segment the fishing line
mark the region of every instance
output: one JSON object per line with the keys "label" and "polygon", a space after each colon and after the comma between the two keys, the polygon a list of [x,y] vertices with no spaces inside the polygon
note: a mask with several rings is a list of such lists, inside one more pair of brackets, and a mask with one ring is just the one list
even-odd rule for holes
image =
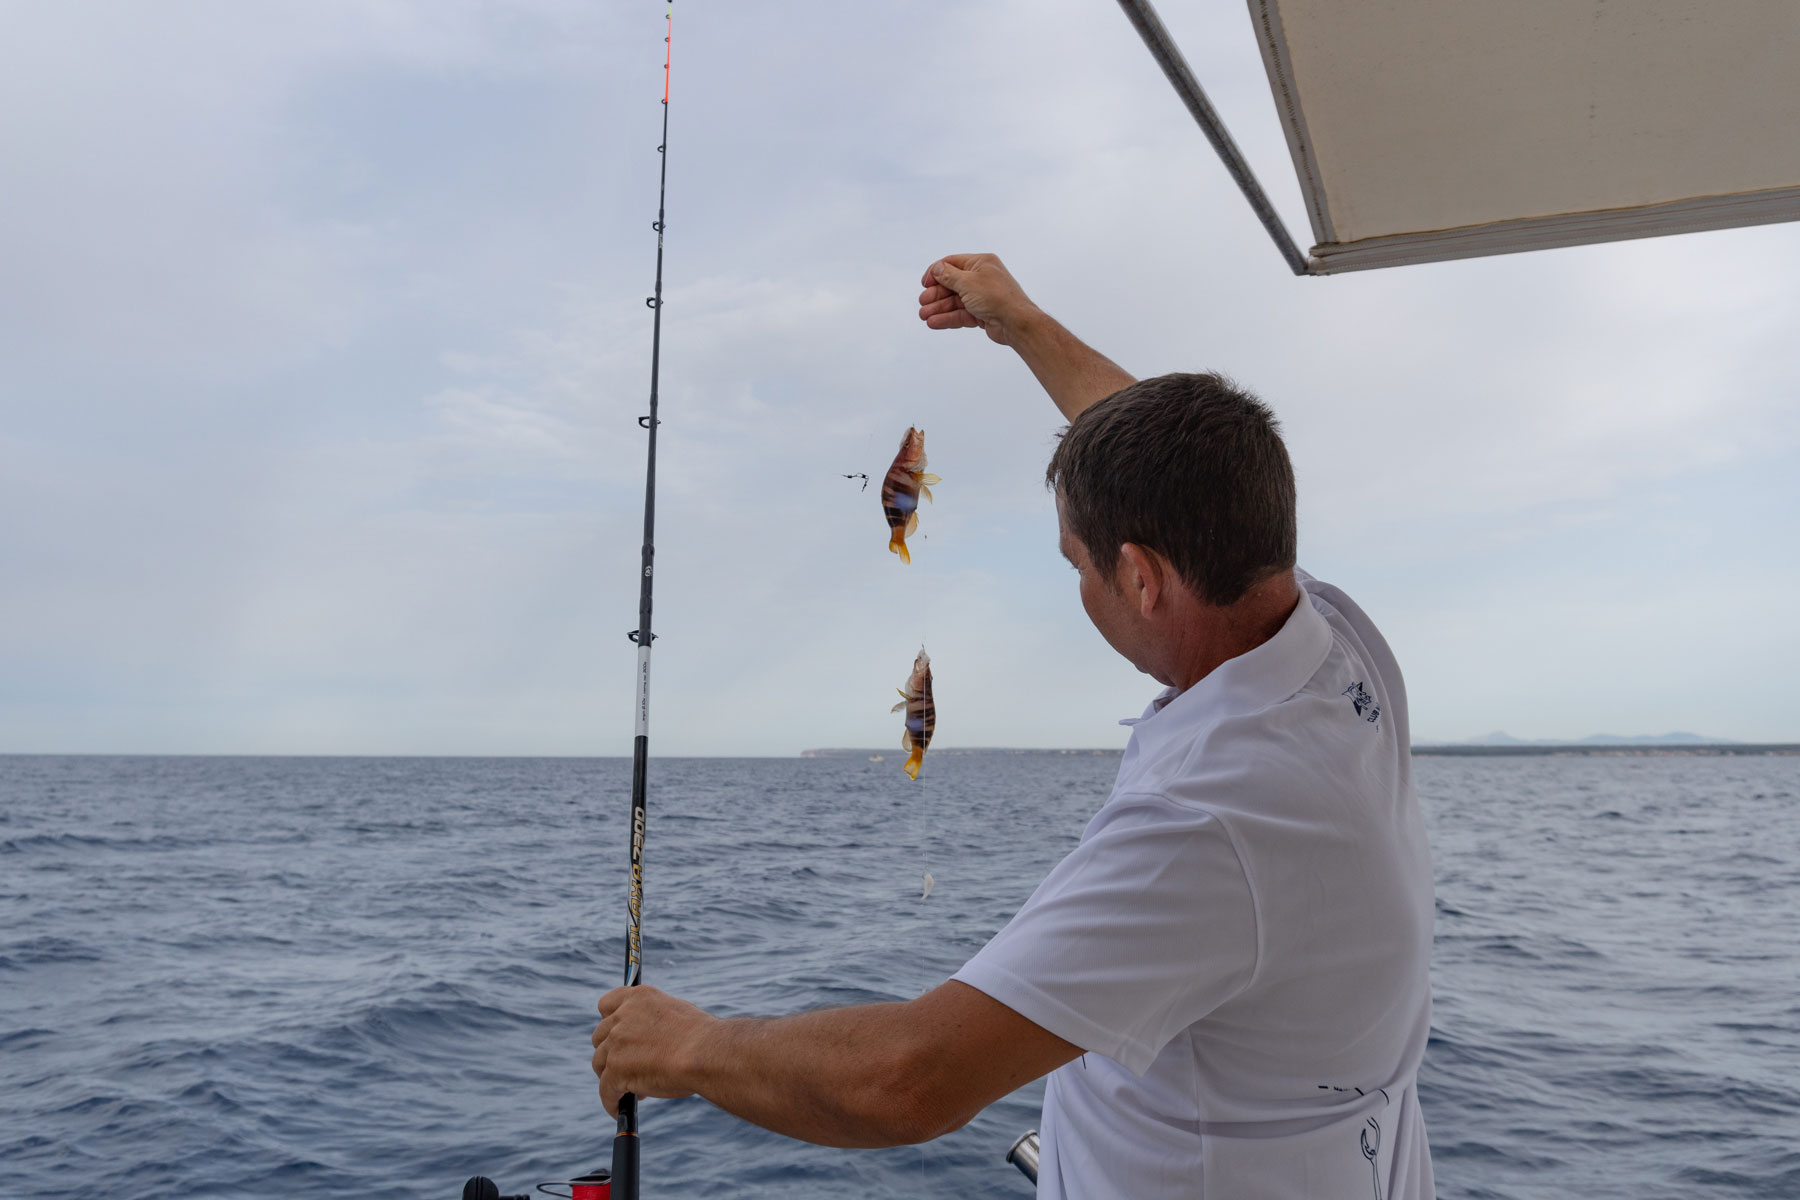
{"label": "fishing line", "polygon": [[[932,589],[928,586],[932,572],[927,572],[921,579],[920,583],[922,596],[920,604],[921,642],[921,650],[926,649],[929,645],[931,602]],[[922,481],[920,487],[921,494],[919,506],[915,509],[915,515],[927,505],[935,506],[935,498],[926,499],[924,495],[929,489],[929,485]],[[929,451],[926,453],[927,462],[922,469],[929,475]],[[919,536],[920,543],[928,539],[928,535],[922,529]]]}
{"label": "fishing line", "polygon": [[[639,418],[639,425],[648,431],[646,481],[638,627],[627,636],[638,647],[630,834],[630,868],[628,882],[625,986],[638,986],[642,972],[641,926],[643,891],[643,850],[646,827],[649,686],[652,625],[656,451],[658,426],[661,312],[663,304],[663,274],[670,77],[672,58],[672,0],[669,1],[665,34],[665,87],[663,105],[658,211],[653,227],[658,237],[654,294],[645,301],[653,314],[652,357],[648,415]],[[628,1093],[620,1098],[612,1153],[611,1196],[616,1200],[639,1200],[639,1145],[636,1096]]]}

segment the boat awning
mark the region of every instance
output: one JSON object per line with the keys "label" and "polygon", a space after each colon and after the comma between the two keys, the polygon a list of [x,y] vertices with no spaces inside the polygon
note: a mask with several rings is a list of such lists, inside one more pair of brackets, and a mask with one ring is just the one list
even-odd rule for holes
{"label": "boat awning", "polygon": [[1249,8],[1312,228],[1312,252],[1300,255],[1147,0],[1119,1],[1298,273],[1319,274],[1800,219],[1800,2],[1780,0],[1249,0]]}

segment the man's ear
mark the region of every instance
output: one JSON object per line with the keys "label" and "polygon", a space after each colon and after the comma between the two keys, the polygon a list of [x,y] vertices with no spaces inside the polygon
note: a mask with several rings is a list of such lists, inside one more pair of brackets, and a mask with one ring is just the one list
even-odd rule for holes
{"label": "man's ear", "polygon": [[1160,555],[1135,543],[1123,543],[1120,548],[1120,566],[1127,595],[1136,598],[1142,616],[1149,617],[1164,596],[1169,580],[1169,566]]}

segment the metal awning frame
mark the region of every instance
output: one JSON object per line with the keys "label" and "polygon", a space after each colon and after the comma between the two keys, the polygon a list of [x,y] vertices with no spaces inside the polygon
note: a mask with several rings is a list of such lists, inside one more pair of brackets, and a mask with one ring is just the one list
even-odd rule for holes
{"label": "metal awning frame", "polygon": [[1317,242],[1309,255],[1301,251],[1149,0],[1117,0],[1178,95],[1208,139],[1291,270],[1297,275],[1318,275],[1657,236],[1800,220],[1800,187],[1724,195],[1694,197],[1653,205],[1507,220],[1455,228],[1367,238],[1345,243],[1335,242],[1321,178],[1310,143],[1275,0],[1247,0]]}
{"label": "metal awning frame", "polygon": [[1303,254],[1273,205],[1149,0],[1119,0],[1120,4],[1176,92],[1217,153],[1294,274],[1316,273],[1316,263]]}

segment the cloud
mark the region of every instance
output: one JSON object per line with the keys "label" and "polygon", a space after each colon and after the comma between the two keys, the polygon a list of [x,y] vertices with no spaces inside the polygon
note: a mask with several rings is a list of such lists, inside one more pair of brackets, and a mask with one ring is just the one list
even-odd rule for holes
{"label": "cloud", "polygon": [[[939,252],[994,248],[1069,326],[1137,372],[1220,367],[1265,395],[1283,416],[1301,477],[1305,563],[1360,596],[1404,653],[1421,734],[1631,732],[1643,727],[1780,736],[1762,680],[1800,651],[1778,628],[1755,649],[1703,619],[1709,593],[1744,611],[1780,610],[1797,530],[1792,291],[1768,264],[1794,256],[1787,226],[1304,281],[1293,280],[1118,13],[1092,4],[999,1],[958,7],[700,9],[678,25],[669,143],[653,712],[659,753],[761,753],[898,740],[889,697],[923,639],[939,668],[944,744],[1113,744],[1152,688],[1089,629],[1059,558],[1041,471],[1060,422],[1022,365],[977,334],[928,334],[912,311],[919,273]],[[0,62],[0,154],[8,163],[0,350],[0,749],[623,753],[628,744],[648,391],[661,110],[661,12],[563,3],[389,3],[181,6],[86,20],[80,7],[22,9]],[[1246,18],[1182,8],[1169,20],[1295,230],[1305,225]],[[907,424],[923,426],[940,487],[913,569],[889,557],[876,497],[844,474],[881,474]],[[1643,666],[1647,641],[1671,667],[1659,689]]]}

